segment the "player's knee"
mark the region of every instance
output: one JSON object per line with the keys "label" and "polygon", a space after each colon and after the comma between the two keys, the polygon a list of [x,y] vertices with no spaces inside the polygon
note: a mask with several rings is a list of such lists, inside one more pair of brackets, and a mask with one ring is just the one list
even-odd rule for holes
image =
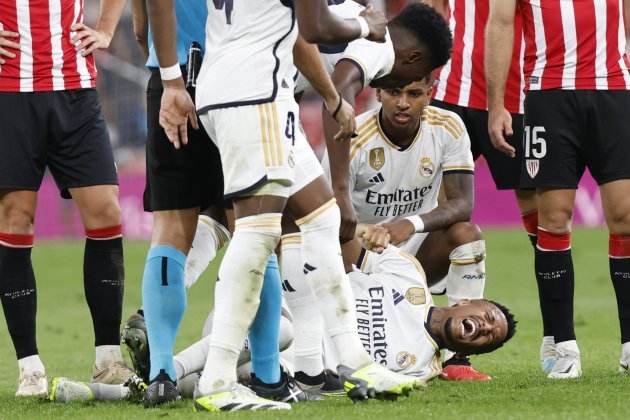
{"label": "player's knee", "polygon": [[24,234],[29,235],[33,233],[34,224],[35,208],[29,205],[30,203],[21,202],[21,200],[14,200],[9,198],[2,201],[1,210],[0,230],[7,233]]}
{"label": "player's knee", "polygon": [[483,236],[480,228],[476,224],[469,222],[460,222],[449,227],[448,232],[449,240],[452,244],[455,247],[476,241],[483,240]]}
{"label": "player's knee", "polygon": [[538,216],[539,227],[540,227],[549,232],[556,234],[563,234],[569,232],[572,216],[572,210],[569,208],[561,208],[559,209],[539,211]]}
{"label": "player's knee", "polygon": [[614,209],[611,213],[607,218],[607,223],[609,230],[612,234],[621,235],[630,235],[630,209],[624,208]]}
{"label": "player's knee", "polygon": [[113,190],[103,193],[99,193],[99,195],[88,201],[88,203],[82,211],[84,218],[84,224],[87,229],[99,229],[112,226],[121,225],[121,211],[116,190],[112,189]]}
{"label": "player's knee", "polygon": [[334,199],[331,200],[314,211],[307,215],[295,221],[296,225],[299,227],[302,234],[306,234],[319,232],[319,233],[331,235],[335,238],[338,238],[341,221],[340,210]]}

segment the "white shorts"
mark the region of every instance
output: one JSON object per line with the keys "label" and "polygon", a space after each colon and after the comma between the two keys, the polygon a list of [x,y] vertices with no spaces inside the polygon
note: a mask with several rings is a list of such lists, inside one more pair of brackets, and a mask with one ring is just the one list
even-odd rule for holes
{"label": "white shorts", "polygon": [[277,186],[272,194],[288,197],[290,193],[290,188],[294,181],[294,145],[299,123],[299,108],[293,97],[287,96],[270,103],[217,109],[211,110],[201,115],[200,119],[205,129],[220,151],[224,177],[224,193],[226,199],[248,195],[268,183]]}
{"label": "white shorts", "polygon": [[224,191],[226,199],[248,195],[273,195],[288,197],[297,192],[323,174],[323,170],[307,140],[299,122],[299,107],[292,97],[278,97],[275,102],[265,104],[212,110],[200,116],[200,120],[220,151],[224,177]]}
{"label": "white shorts", "polygon": [[422,244],[430,232],[424,232],[422,233],[416,233],[411,236],[405,243],[398,245],[400,249],[416,257],[417,254]]}

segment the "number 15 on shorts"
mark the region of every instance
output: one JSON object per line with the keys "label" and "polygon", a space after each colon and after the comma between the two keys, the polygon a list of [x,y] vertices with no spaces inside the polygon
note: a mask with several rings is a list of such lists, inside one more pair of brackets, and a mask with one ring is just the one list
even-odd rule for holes
{"label": "number 15 on shorts", "polygon": [[542,136],[546,131],[544,127],[540,126],[528,126],[527,124],[524,128],[524,151],[526,168],[529,175],[533,180],[538,173],[540,164],[539,160],[545,157],[547,153],[547,146],[546,141]]}

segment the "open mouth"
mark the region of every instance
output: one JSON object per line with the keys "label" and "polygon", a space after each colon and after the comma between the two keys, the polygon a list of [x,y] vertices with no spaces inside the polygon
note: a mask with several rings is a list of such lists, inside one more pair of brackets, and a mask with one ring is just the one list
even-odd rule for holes
{"label": "open mouth", "polygon": [[402,124],[406,124],[410,119],[410,115],[405,113],[396,113],[394,117],[397,123]]}
{"label": "open mouth", "polygon": [[462,337],[473,337],[476,331],[476,326],[474,322],[472,320],[468,319],[464,319],[461,324],[461,333]]}

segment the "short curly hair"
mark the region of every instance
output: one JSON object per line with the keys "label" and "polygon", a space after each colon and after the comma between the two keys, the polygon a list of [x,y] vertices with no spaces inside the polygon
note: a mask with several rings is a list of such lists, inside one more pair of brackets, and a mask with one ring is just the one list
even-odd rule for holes
{"label": "short curly hair", "polygon": [[501,347],[515,335],[516,331],[516,325],[518,322],[508,308],[501,304],[495,301],[491,300],[487,300],[488,303],[492,304],[498,308],[504,315],[506,319],[507,323],[507,331],[505,339],[501,342],[489,347],[487,347],[482,350],[471,354],[479,354],[488,353],[494,351]]}
{"label": "short curly hair", "polygon": [[449,26],[443,17],[433,8],[425,4],[419,3],[415,3],[405,7],[390,23],[402,27],[415,36],[417,40],[426,46],[430,52],[431,67],[434,69],[444,65],[451,58],[452,44],[452,35]]}

